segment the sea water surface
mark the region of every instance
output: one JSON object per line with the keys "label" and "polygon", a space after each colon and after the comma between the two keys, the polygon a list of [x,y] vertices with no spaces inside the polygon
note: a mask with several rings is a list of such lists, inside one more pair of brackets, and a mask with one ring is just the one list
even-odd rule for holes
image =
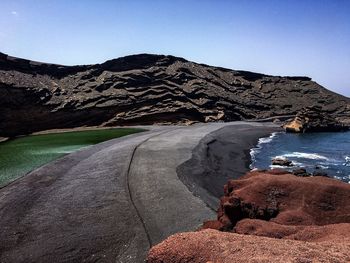
{"label": "sea water surface", "polygon": [[115,138],[142,131],[142,129],[126,128],[120,128],[116,129],[106,129],[82,131],[67,132],[51,134],[37,135],[22,137],[0,143],[0,187],[35,169],[66,154],[76,151],[82,148]]}
{"label": "sea water surface", "polygon": [[271,165],[272,159],[278,157],[286,158],[293,162],[293,166],[287,169],[292,170],[298,167],[305,168],[308,172],[312,172],[316,170],[325,172],[330,176],[343,181],[350,183],[350,132],[330,133],[315,133],[295,134],[280,132],[282,133],[273,133],[269,138],[261,138],[256,148],[251,149],[251,155],[252,159],[251,168],[265,169],[274,168],[279,168],[281,167]]}

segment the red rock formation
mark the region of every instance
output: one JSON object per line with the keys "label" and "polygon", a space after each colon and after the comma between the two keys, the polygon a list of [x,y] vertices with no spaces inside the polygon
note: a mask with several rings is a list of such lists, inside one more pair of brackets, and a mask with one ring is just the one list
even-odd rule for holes
{"label": "red rock formation", "polygon": [[341,242],[325,242],[311,243],[292,240],[277,239],[221,232],[207,229],[202,231],[176,234],[170,237],[150,250],[147,260],[148,263],[207,263],[256,262],[270,262],[298,262],[302,263],[311,262],[327,262],[331,263],[338,262],[350,262],[350,240],[348,239]]}
{"label": "red rock formation", "polygon": [[350,185],[337,180],[325,177],[298,177],[282,170],[274,170],[267,172],[261,172],[257,171],[248,173],[247,175],[237,180],[230,180],[224,189],[225,195],[221,200],[220,207],[218,213],[218,220],[228,228],[233,228],[237,222],[245,218],[258,219],[269,221],[283,225],[322,225],[342,223],[350,223],[350,189]]}
{"label": "red rock formation", "polygon": [[[218,220],[205,222],[202,231],[174,235],[151,249],[148,258],[148,263],[166,262],[279,262],[350,262],[350,185],[337,180],[325,177],[299,177],[282,170],[273,170],[269,171],[254,171],[237,180],[230,180],[224,187],[225,196],[221,198],[218,214]],[[233,232],[236,233],[226,233],[204,228],[210,228]]]}
{"label": "red rock formation", "polygon": [[292,239],[295,240],[315,242],[326,241],[341,241],[344,239],[349,238],[350,230],[350,224],[348,223],[333,224],[321,226],[310,225],[304,226],[298,225],[300,226],[283,225],[272,222],[254,219],[245,219],[238,222],[235,228],[235,232],[239,234],[262,236],[274,238]]}

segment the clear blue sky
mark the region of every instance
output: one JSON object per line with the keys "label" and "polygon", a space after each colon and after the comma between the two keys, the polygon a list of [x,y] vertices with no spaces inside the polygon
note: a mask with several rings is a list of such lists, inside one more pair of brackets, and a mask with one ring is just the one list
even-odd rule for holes
{"label": "clear blue sky", "polygon": [[170,54],[198,62],[230,68],[253,71],[276,75],[307,75],[331,90],[350,96],[350,0],[247,0],[215,1],[185,0],[181,1],[173,0],[131,0],[119,1],[97,0],[93,1],[83,0],[38,1],[0,0],[0,51],[11,55],[35,60],[69,65],[99,63],[109,59],[131,54],[142,53]]}

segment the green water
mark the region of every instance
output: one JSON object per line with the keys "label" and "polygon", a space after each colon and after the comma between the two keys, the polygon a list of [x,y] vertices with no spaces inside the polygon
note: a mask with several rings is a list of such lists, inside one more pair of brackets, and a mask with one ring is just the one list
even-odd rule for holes
{"label": "green water", "polygon": [[113,129],[97,130],[73,132],[69,132],[53,134],[35,135],[19,138],[0,143],[0,186],[4,185],[9,182],[43,165],[64,155],[75,151],[82,148],[115,138],[138,132],[145,131],[141,129],[127,128],[120,128],[118,129]]}

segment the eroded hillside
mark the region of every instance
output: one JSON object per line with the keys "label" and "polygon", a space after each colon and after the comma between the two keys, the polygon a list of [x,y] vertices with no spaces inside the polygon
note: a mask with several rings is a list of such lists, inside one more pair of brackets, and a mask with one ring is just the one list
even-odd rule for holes
{"label": "eroded hillside", "polygon": [[350,113],[350,99],[329,91],[306,77],[277,77],[249,72],[231,70],[194,63],[181,58],[170,56],[142,54],[129,56],[108,61],[102,64],[78,66],[65,66],[41,63],[16,58],[0,53],[0,136],[13,136],[47,129],[86,126],[105,126],[162,123],[188,123],[194,121],[206,122],[269,118],[275,116],[293,115],[303,107],[317,104],[330,113],[345,115]]}

